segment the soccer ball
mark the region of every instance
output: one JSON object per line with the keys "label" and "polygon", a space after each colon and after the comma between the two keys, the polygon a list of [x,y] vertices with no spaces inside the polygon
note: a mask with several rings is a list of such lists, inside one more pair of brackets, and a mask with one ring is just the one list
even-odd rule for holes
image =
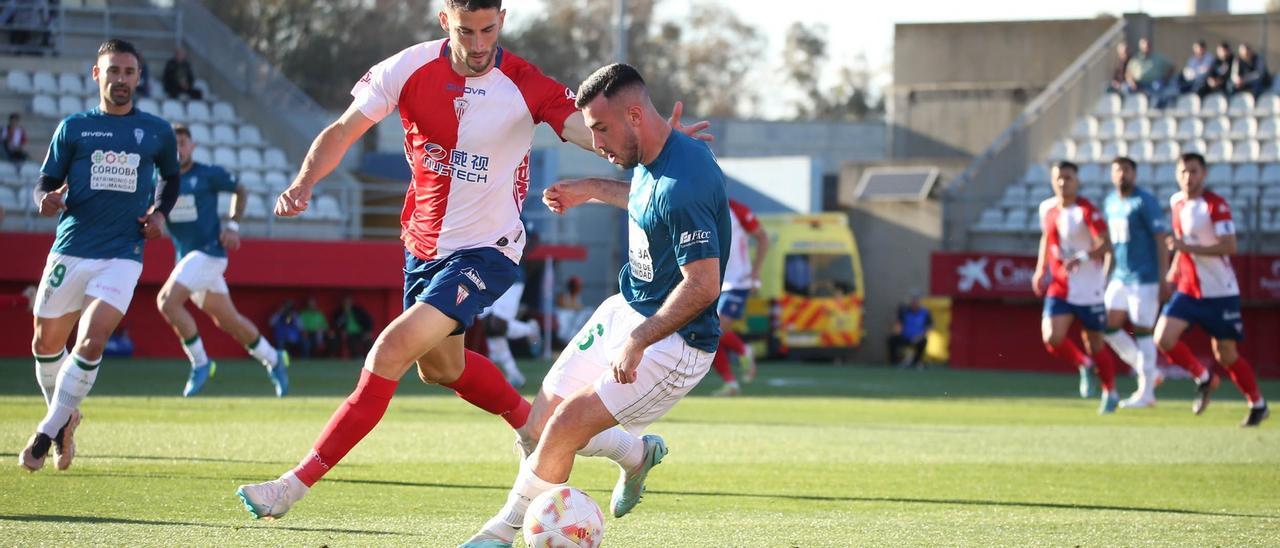
{"label": "soccer ball", "polygon": [[604,532],[604,519],[601,509],[591,497],[579,489],[566,486],[543,493],[531,501],[522,529],[525,542],[530,548],[596,548],[600,546]]}

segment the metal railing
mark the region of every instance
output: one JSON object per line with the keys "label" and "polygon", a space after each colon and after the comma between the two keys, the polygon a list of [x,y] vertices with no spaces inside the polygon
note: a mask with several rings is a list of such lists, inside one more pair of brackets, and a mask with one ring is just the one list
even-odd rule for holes
{"label": "metal railing", "polygon": [[1090,111],[1103,92],[1110,77],[1110,62],[1115,46],[1125,39],[1126,20],[1120,18],[1097,39],[1041,93],[1032,100],[1006,129],[947,186],[943,218],[943,247],[948,250],[967,249],[971,240],[969,231],[983,208],[992,203],[981,197],[999,195],[1005,185],[1020,178],[1031,164],[1042,159],[1053,143],[1082,114]]}

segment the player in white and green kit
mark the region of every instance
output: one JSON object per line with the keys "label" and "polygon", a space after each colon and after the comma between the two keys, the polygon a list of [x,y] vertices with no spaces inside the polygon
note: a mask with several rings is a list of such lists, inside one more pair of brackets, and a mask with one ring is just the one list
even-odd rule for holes
{"label": "player in white and green kit", "polygon": [[[178,258],[175,268],[156,299],[158,307],[181,341],[192,367],[182,396],[189,397],[199,393],[206,382],[216,371],[216,365],[206,353],[194,319],[184,306],[188,299],[212,318],[216,325],[246,348],[251,355],[262,363],[273,383],[277,397],[283,397],[288,391],[287,367],[290,359],[286,351],[274,349],[251,321],[239,314],[230,298],[224,275],[228,263],[227,252],[240,246],[238,219],[242,216],[246,200],[246,190],[230,173],[220,167],[193,162],[192,154],[196,146],[186,126],[174,126],[181,169],[181,184],[177,202],[169,217],[168,226]],[[229,220],[224,224],[216,211],[219,192],[234,192]]]}
{"label": "player in white and green kit", "polygon": [[[1120,403],[1121,407],[1147,407],[1155,404],[1156,352],[1153,331],[1159,312],[1161,297],[1169,293],[1165,278],[1169,263],[1169,254],[1163,241],[1171,229],[1155,195],[1135,184],[1136,164],[1128,157],[1116,157],[1112,163],[1112,181],[1117,191],[1106,195],[1103,206],[1113,248],[1108,257],[1111,272],[1105,295],[1107,314],[1106,340],[1116,353],[1138,373],[1138,388],[1130,397]],[[1134,338],[1123,329],[1126,321],[1133,326]]]}
{"label": "player in white and green kit", "polygon": [[[127,312],[141,270],[143,241],[157,237],[178,196],[179,167],[174,132],[166,121],[133,108],[133,91],[140,77],[138,54],[130,43],[112,39],[101,45],[91,74],[101,90],[99,107],[64,118],[53,135],[34,196],[42,216],[60,215],[55,237],[34,303],[35,332],[32,346],[36,361],[37,378],[48,404],[46,414],[18,459],[21,466],[33,472],[42,468],[51,449],[55,449],[58,470],[69,468],[75,452],[73,434],[80,420],[79,407],[96,380],[106,341]],[[64,347],[76,324],[80,325],[73,348],[68,355]],[[157,171],[164,181],[157,201]]]}

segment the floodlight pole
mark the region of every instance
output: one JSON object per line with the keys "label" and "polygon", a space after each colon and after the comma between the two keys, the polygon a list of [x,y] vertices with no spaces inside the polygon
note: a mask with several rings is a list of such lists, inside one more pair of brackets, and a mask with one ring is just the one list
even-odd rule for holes
{"label": "floodlight pole", "polygon": [[615,5],[615,13],[616,25],[614,58],[615,62],[622,63],[627,63],[627,28],[626,24],[627,6],[627,0],[616,0]]}

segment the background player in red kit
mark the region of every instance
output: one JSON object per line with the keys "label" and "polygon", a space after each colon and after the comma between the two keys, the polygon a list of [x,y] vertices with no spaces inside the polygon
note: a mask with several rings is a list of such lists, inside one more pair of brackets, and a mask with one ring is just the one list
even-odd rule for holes
{"label": "background player in red kit", "polygon": [[[438,18],[449,38],[414,45],[374,66],[352,89],[353,101],[347,111],[316,138],[295,181],[280,195],[274,211],[281,216],[296,216],[307,208],[313,187],[336,167],[348,148],[373,125],[399,108],[412,177],[401,218],[405,255],[405,310],[379,336],[367,357],[355,390],[337,410],[307,456],[294,468],[271,482],[241,486],[237,493],[255,518],[282,516],[380,421],[400,379],[415,362],[423,381],[445,386],[473,405],[504,418],[522,436],[531,405],[510,386],[493,362],[464,348],[462,334],[481,310],[493,303],[515,281],[526,236],[519,216],[528,187],[528,160],[535,124],[548,123],[563,139],[593,151],[591,133],[574,104],[574,93],[526,61],[496,46],[505,17],[500,0],[447,0]],[[706,127],[707,123],[681,127],[678,104],[671,123],[675,129],[693,134]]]}
{"label": "background player in red kit", "polygon": [[[1076,164],[1063,161],[1053,167],[1051,181],[1055,195],[1040,204],[1040,216],[1042,231],[1037,264],[1033,280],[1033,289],[1037,295],[1045,297],[1042,325],[1043,340],[1049,353],[1075,365],[1080,369],[1080,392],[1082,399],[1090,396],[1089,370],[1094,367],[1103,389],[1099,413],[1113,413],[1119,402],[1114,385],[1115,363],[1105,351],[1103,334],[1106,324],[1104,293],[1106,278],[1102,260],[1111,248],[1103,213],[1087,200],[1078,195],[1079,183]],[[1077,317],[1081,322],[1088,355],[1082,352],[1066,335]]]}
{"label": "background player in red kit", "polygon": [[[768,235],[751,209],[743,203],[730,199],[731,247],[717,308],[721,329],[721,338],[713,362],[713,368],[725,382],[724,386],[712,394],[720,396],[735,396],[741,394],[741,387],[730,366],[729,353],[738,355],[742,365],[744,384],[754,380],[757,370],[755,360],[750,348],[730,327],[733,322],[743,317],[747,296],[759,285],[760,268],[768,248]],[[751,256],[748,238],[754,239],[756,244],[755,257]]]}

